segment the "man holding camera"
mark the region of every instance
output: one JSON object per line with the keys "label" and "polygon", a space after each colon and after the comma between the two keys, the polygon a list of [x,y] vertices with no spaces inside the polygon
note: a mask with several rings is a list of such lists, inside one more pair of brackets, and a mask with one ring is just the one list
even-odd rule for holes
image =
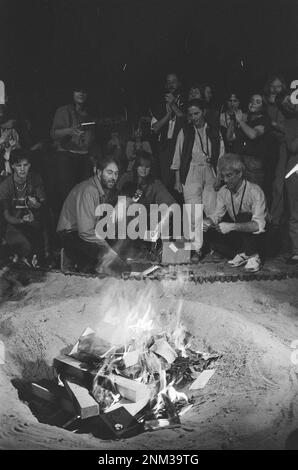
{"label": "man holding camera", "polygon": [[160,178],[162,182],[168,190],[172,191],[174,186],[174,178],[170,168],[171,167],[177,136],[184,122],[183,102],[180,90],[181,86],[180,81],[176,73],[169,73],[166,78],[164,102],[159,104],[158,106],[151,110],[152,115],[151,124],[151,129],[158,139],[158,155],[160,174]]}
{"label": "man holding camera", "polygon": [[5,234],[6,241],[15,257],[15,260],[18,259],[25,265],[30,266],[42,255],[44,250],[42,212],[45,202],[45,195],[42,181],[39,175],[30,172],[30,162],[28,157],[24,151],[20,149],[16,149],[11,152],[10,159],[11,166],[13,170],[13,174],[5,179],[0,185],[0,202],[2,206],[5,224],[7,224]]}

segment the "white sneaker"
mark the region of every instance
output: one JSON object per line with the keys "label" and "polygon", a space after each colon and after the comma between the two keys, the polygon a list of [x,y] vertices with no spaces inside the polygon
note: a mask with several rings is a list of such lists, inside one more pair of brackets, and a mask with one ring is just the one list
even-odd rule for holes
{"label": "white sneaker", "polygon": [[261,260],[259,256],[260,255],[256,255],[249,257],[249,258],[244,269],[248,272],[256,272],[260,270],[261,266]]}
{"label": "white sneaker", "polygon": [[228,261],[228,265],[229,263],[231,267],[237,267],[241,266],[246,263],[249,258],[245,253],[239,253],[241,254],[237,254],[233,259]]}

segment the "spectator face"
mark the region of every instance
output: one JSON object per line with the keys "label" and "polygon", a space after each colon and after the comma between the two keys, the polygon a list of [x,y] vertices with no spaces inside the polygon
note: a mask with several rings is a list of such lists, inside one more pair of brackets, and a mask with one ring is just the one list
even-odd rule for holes
{"label": "spectator face", "polygon": [[119,175],[119,170],[117,165],[113,162],[111,162],[106,166],[102,172],[99,172],[100,179],[103,187],[104,187],[108,189],[112,189],[115,185]]}
{"label": "spectator face", "polygon": [[170,74],[167,76],[166,83],[166,88],[168,92],[173,94],[174,93],[178,91],[180,84],[178,77],[174,74]]}
{"label": "spectator face", "polygon": [[73,95],[73,99],[75,104],[78,105],[82,105],[86,103],[87,97],[87,93],[86,91],[82,89],[83,90],[74,90]]}
{"label": "spectator face", "polygon": [[26,158],[25,158],[14,164],[13,163],[12,167],[16,175],[20,180],[24,180],[27,178],[29,170],[30,170],[30,164]]}
{"label": "spectator face", "polygon": [[151,162],[145,159],[141,159],[139,164],[137,168],[137,175],[142,178],[145,178],[149,176],[151,168]]}
{"label": "spectator face", "polygon": [[192,87],[189,92],[188,99],[189,101],[193,99],[200,99],[202,98],[200,90],[198,87]]}
{"label": "spectator face", "polygon": [[228,110],[232,112],[234,112],[238,110],[239,108],[240,102],[236,95],[235,94],[231,94],[227,102],[228,104]]}
{"label": "spectator face", "polygon": [[228,168],[221,171],[222,178],[227,188],[231,191],[235,191],[238,187],[242,179],[242,174],[241,170],[240,173],[232,168]]}
{"label": "spectator face", "polygon": [[204,98],[207,103],[209,103],[211,101],[212,97],[213,96],[212,91],[210,86],[206,86],[204,92]]}
{"label": "spectator face", "polygon": [[275,78],[270,85],[269,90],[270,90],[270,94],[276,97],[276,96],[282,92],[283,86],[281,81],[279,80],[281,79]]}
{"label": "spectator face", "polygon": [[188,121],[196,127],[202,127],[205,121],[205,112],[202,110],[197,106],[190,106],[188,109]]}
{"label": "spectator face", "polygon": [[248,107],[249,112],[253,114],[257,114],[263,111],[263,103],[262,96],[258,94],[256,94],[251,97]]}

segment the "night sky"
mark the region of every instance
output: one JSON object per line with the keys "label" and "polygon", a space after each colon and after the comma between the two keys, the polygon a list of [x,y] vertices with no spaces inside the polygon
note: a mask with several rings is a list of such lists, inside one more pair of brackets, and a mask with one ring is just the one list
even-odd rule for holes
{"label": "night sky", "polygon": [[125,106],[137,113],[145,112],[153,97],[163,91],[164,75],[167,71],[177,70],[186,88],[191,81],[209,81],[214,87],[216,96],[219,102],[230,88],[235,86],[248,93],[261,87],[270,72],[282,72],[288,80],[298,79],[298,0],[263,1],[247,0],[44,0],[0,0],[0,52],[1,78],[6,81],[8,90],[11,95],[19,96],[24,106],[32,110],[42,106],[46,115],[51,114],[57,105],[64,104],[69,100],[68,90],[72,83],[83,78],[92,89],[94,106],[99,115],[110,115]]}

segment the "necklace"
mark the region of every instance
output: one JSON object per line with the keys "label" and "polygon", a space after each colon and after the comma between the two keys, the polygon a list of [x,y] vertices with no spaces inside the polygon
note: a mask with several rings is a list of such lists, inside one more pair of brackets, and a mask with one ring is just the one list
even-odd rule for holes
{"label": "necklace", "polygon": [[27,184],[27,181],[26,181],[22,184],[24,185],[18,185],[16,182],[15,184],[17,191],[23,191],[25,188]]}

